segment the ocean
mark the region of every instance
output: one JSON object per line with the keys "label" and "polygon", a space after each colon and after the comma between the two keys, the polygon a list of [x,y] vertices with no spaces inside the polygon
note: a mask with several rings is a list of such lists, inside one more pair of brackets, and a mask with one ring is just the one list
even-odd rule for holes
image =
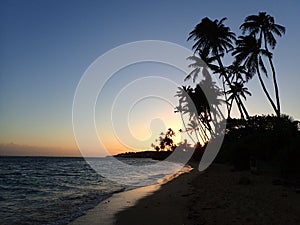
{"label": "ocean", "polygon": [[[151,171],[147,170],[142,172],[136,171],[135,173],[126,184],[117,182],[102,176],[94,171],[94,170],[83,158],[59,157],[0,157],[0,225],[23,224],[48,224],[59,225],[66,224],[78,217],[84,214],[87,210],[92,208],[115,193],[129,190],[138,186],[148,185],[173,173],[173,171],[167,168],[176,168],[180,165],[174,163],[168,162],[162,168],[161,164],[157,166],[157,161],[149,159],[141,159],[125,158],[120,160],[129,165],[137,165],[140,167],[151,165]],[[90,159],[94,164],[102,167],[108,170],[112,169],[116,172],[116,168],[109,168],[113,165],[111,157]],[[117,175],[124,178],[128,176],[128,171],[118,170]]]}

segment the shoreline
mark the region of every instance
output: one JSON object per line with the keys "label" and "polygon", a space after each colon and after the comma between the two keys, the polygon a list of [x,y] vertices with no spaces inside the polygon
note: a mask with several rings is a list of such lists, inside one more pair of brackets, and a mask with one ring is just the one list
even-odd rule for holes
{"label": "shoreline", "polygon": [[197,169],[193,169],[176,177],[175,178],[165,183],[157,190],[152,194],[140,199],[135,205],[124,210],[118,212],[115,216],[115,221],[114,225],[136,225],[140,224],[147,225],[149,224],[154,225],[183,224],[187,224],[187,219],[184,215],[188,215],[189,210],[188,205],[191,198],[194,198],[191,194],[193,191],[193,187],[191,181],[195,179],[200,173]]}
{"label": "shoreline", "polygon": [[69,223],[67,224],[74,225],[85,225],[83,224],[96,225],[103,224],[107,225],[111,225],[115,224],[115,215],[120,211],[126,210],[127,208],[132,207],[137,203],[137,201],[153,193],[160,188],[160,184],[148,185],[150,186],[141,187],[114,194],[112,196],[101,202],[93,208],[89,210],[83,215],[77,218]]}
{"label": "shoreline", "polygon": [[[232,171],[230,166],[218,164],[212,164],[208,169],[200,173],[196,168],[162,184],[158,184],[135,189],[116,194],[87,212],[84,216],[78,218],[69,224],[75,225],[88,224],[141,225],[163,225],[170,224],[174,225],[227,224],[245,224],[249,225],[266,224],[299,224],[300,220],[300,198],[299,189],[276,183],[277,178],[266,174],[253,174],[249,171]],[[110,220],[103,218],[103,215],[108,215]]]}
{"label": "shoreline", "polygon": [[102,224],[109,225],[114,225],[116,222],[116,216],[118,213],[135,206],[137,202],[146,197],[153,194],[158,190],[164,185],[183,174],[187,173],[194,169],[189,166],[184,166],[181,170],[174,174],[170,175],[158,180],[156,184],[148,185],[149,186],[136,187],[132,189],[121,192],[115,193],[111,196],[98,204],[93,208],[88,210],[85,214],[76,218],[68,223],[70,225],[85,225],[83,224],[96,225]]}

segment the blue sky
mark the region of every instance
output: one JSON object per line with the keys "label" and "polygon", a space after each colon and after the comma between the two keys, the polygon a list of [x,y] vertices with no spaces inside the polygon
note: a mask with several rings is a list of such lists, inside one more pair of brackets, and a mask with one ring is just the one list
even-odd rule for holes
{"label": "blue sky", "polygon": [[[201,19],[206,16],[215,19],[228,18],[227,23],[237,34],[239,26],[247,15],[256,14],[260,11],[266,11],[275,17],[277,23],[284,25],[287,29],[286,35],[278,40],[278,44],[274,54],[274,59],[277,70],[282,104],[282,111],[292,116],[296,119],[300,119],[299,97],[300,93],[300,79],[297,67],[300,62],[299,51],[300,30],[299,32],[300,6],[299,1],[162,1],[89,1],[27,0],[7,0],[0,3],[0,105],[0,143],[11,143],[22,145],[66,148],[71,149],[76,148],[72,128],[72,103],[77,84],[86,69],[95,59],[114,47],[133,41],[153,39],[173,42],[191,49],[192,43],[186,41],[188,34]],[[254,79],[248,85],[253,94],[246,104],[251,114],[267,114],[272,112],[267,100],[262,94],[258,81]],[[54,154],[65,154],[58,152]]]}

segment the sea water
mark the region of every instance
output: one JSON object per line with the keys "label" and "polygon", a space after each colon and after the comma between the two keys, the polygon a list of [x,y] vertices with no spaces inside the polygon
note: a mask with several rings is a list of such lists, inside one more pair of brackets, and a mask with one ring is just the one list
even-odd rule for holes
{"label": "sea water", "polygon": [[[149,171],[149,173],[136,173],[128,185],[121,184],[106,178],[95,172],[87,162],[83,158],[53,157],[0,157],[0,224],[4,225],[9,224],[66,224],[85,213],[89,209],[108,198],[114,193],[124,191],[130,189],[134,186],[148,184],[167,175],[169,175],[166,169],[157,167],[154,171]],[[125,163],[142,166],[144,165],[157,164],[157,161],[149,159],[134,159],[122,159]],[[109,169],[112,165],[112,158],[109,157],[93,159],[94,162]],[[126,178],[128,171],[120,170],[118,175]],[[172,162],[167,165],[172,166]]]}

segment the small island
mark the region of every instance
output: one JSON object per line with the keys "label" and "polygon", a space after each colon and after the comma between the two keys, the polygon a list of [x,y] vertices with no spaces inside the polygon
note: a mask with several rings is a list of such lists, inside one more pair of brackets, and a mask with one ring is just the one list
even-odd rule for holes
{"label": "small island", "polygon": [[167,157],[173,152],[169,150],[167,151],[154,151],[148,150],[150,151],[132,152],[127,152],[118,154],[113,157],[128,158],[150,158],[156,160],[163,160],[167,158]]}

